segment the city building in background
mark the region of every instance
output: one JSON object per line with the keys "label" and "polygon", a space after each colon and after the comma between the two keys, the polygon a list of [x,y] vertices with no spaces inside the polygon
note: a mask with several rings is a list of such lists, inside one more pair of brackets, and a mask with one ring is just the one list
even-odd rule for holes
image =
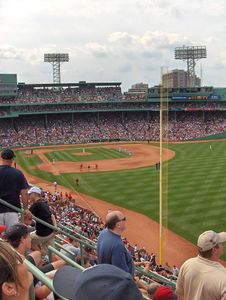
{"label": "city building in background", "polygon": [[148,93],[148,84],[144,83],[137,83],[131,86],[131,87],[126,94],[131,95],[144,95]]}
{"label": "city building in background", "polygon": [[[189,75],[187,71],[176,69],[173,70],[168,72],[162,75],[162,84],[164,88],[188,88],[189,86]],[[196,88],[201,86],[201,79],[197,76],[195,75],[194,79]]]}

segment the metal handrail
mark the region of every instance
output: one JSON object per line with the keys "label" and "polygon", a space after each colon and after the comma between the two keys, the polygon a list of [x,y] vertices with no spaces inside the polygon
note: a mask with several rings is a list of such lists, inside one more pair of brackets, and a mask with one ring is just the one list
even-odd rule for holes
{"label": "metal handrail", "polygon": [[[57,293],[54,289],[52,280],[35,266],[29,261],[26,259],[25,258],[24,262],[26,265],[29,271],[40,281],[51,290],[61,298],[59,299],[66,300],[68,299],[61,296],[61,295]],[[35,300],[35,295],[34,293],[30,293],[30,300]]]}
{"label": "metal handrail", "polygon": [[65,255],[64,254],[53,247],[52,246],[48,246],[48,250],[52,252],[72,266],[77,268],[81,270],[84,270],[84,267],[83,267]]}
{"label": "metal handrail", "polygon": [[[36,221],[52,229],[61,234],[79,242],[80,243],[81,257],[82,265],[83,263],[83,245],[87,246],[95,250],[96,250],[96,246],[92,245],[86,241],[80,239],[69,233],[62,230],[63,228],[66,229],[67,229],[65,226],[61,225],[62,229],[60,229],[32,215],[32,218]],[[166,284],[174,288],[175,288],[176,283],[172,281],[161,275],[157,273],[152,271],[148,271],[148,273],[143,272],[141,268],[136,267],[136,270],[151,279],[153,278]],[[0,198],[0,203],[6,206],[11,208],[20,213],[25,214],[25,211],[14,206],[1,199]],[[89,239],[85,238],[86,239],[89,241],[91,241]]]}

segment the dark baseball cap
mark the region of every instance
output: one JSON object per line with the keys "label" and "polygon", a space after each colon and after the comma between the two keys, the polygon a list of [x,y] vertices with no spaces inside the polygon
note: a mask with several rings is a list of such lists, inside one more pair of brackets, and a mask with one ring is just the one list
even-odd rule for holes
{"label": "dark baseball cap", "polygon": [[4,233],[4,237],[5,236],[7,240],[12,241],[20,239],[24,236],[28,235],[28,234],[34,230],[32,227],[28,227],[28,226],[22,223],[17,223],[13,225],[9,227],[8,227]]}
{"label": "dark baseball cap", "polygon": [[102,300],[108,299],[115,300],[141,300],[143,299],[142,295],[132,277],[130,274],[117,267],[113,265],[105,264],[100,264],[93,267],[86,269],[82,271],[79,269],[70,266],[66,266],[59,269],[56,273],[53,280],[53,285],[56,292],[60,295],[70,300],[91,300],[89,299]]}
{"label": "dark baseball cap", "polygon": [[1,158],[5,160],[10,160],[14,158],[15,156],[16,158],[15,152],[14,154],[13,150],[9,149],[4,149],[1,153]]}

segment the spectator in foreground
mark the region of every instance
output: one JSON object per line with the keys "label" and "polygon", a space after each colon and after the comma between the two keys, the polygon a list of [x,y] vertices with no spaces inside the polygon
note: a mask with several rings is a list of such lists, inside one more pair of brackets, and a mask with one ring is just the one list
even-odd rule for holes
{"label": "spectator in foreground", "polygon": [[112,300],[141,300],[143,299],[142,295],[139,290],[130,274],[112,265],[106,264],[102,264],[84,270],[84,271],[68,266],[66,266],[57,271],[54,277],[53,284],[54,288],[56,292],[70,300],[78,300],[76,299],[88,300],[92,299],[99,300],[111,299]]}
{"label": "spectator in foreground", "polygon": [[[47,264],[43,266],[41,264],[41,251],[35,251],[31,252],[31,241],[30,232],[31,228],[27,227],[25,224],[19,223],[11,226],[5,232],[5,237],[11,246],[17,251],[18,255],[20,255],[22,259],[26,259],[41,270],[44,273],[51,278],[54,276],[53,271],[65,265],[65,261],[61,260],[51,263]],[[43,299],[47,297],[51,292],[51,291],[48,287],[44,285],[38,284],[38,280],[34,277],[35,295],[36,299]],[[29,252],[29,254],[26,253]]]}
{"label": "spectator in foreground", "polygon": [[[23,204],[23,207],[26,211],[28,206],[28,195],[27,191],[29,186],[25,177],[21,171],[12,167],[13,162],[15,157],[14,151],[10,149],[6,149],[1,152],[1,157],[2,163],[0,166],[0,198],[13,205],[21,209],[20,196]],[[0,224],[8,227],[18,222],[18,213],[12,209],[0,203]],[[27,215],[29,212],[27,211]]]}
{"label": "spectator in foreground", "polygon": [[106,227],[100,234],[97,245],[98,258],[99,264],[111,264],[116,266],[129,273],[134,277],[134,263],[130,254],[126,248],[122,240],[121,235],[126,228],[126,217],[119,211],[112,211],[107,214],[106,219]]}
{"label": "spectator in foreground", "polygon": [[180,269],[176,288],[177,294],[180,300],[186,299],[187,300],[226,300],[226,270],[223,265],[220,264],[219,259],[224,253],[224,247],[223,243],[226,242],[226,232],[217,233],[211,230],[209,230],[201,234],[198,239],[197,243],[199,255],[193,258],[188,259],[182,266]]}
{"label": "spectator in foreground", "polygon": [[5,300],[11,299],[16,300],[29,300],[29,289],[32,283],[33,278],[31,273],[28,270],[26,266],[17,254],[11,247],[9,244],[1,240],[0,241],[0,265],[1,269],[0,276],[0,299]]}

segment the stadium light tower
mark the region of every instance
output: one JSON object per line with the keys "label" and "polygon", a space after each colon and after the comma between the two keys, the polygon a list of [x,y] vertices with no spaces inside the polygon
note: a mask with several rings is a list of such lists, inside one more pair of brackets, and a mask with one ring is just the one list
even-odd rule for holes
{"label": "stadium light tower", "polygon": [[69,61],[69,57],[68,53],[47,53],[45,54],[44,55],[44,62],[48,62],[52,64],[53,68],[53,83],[59,84],[60,83],[61,83],[60,69],[60,65],[64,62],[68,62]]}
{"label": "stadium light tower", "polygon": [[197,61],[203,58],[206,58],[207,56],[206,46],[192,46],[188,47],[184,46],[182,47],[176,47],[175,50],[175,59],[178,59],[183,60],[187,62],[187,69],[189,81],[189,87],[195,87],[195,66]]}

